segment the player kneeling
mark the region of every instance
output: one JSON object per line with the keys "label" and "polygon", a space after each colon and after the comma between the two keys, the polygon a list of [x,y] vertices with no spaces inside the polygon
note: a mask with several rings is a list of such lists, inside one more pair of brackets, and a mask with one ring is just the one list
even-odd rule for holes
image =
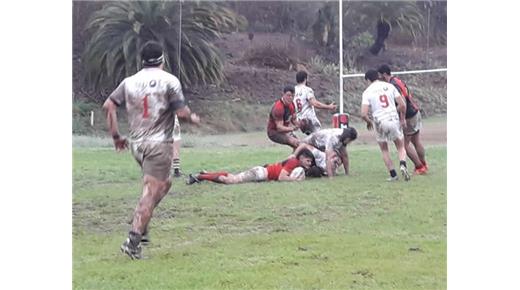
{"label": "player kneeling", "polygon": [[[276,181],[299,181],[305,179],[305,174],[301,174],[297,168],[302,167],[304,170],[310,168],[315,162],[313,153],[306,149],[301,151],[294,157],[277,163],[260,166],[256,166],[248,170],[235,174],[231,174],[227,172],[202,172],[195,176],[190,173],[187,183],[189,185],[200,182],[203,180],[226,184],[234,184],[247,182]],[[295,169],[297,169],[296,173],[292,174]]]}

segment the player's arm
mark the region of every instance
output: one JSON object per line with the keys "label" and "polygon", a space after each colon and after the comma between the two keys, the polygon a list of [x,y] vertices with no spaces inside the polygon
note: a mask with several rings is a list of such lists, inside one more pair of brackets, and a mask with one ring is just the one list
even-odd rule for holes
{"label": "player's arm", "polygon": [[107,126],[112,137],[116,151],[122,151],[128,147],[128,143],[126,139],[121,137],[118,130],[117,111],[117,107],[115,103],[112,99],[108,98],[103,105],[103,109],[105,110],[106,114]]}
{"label": "player's arm", "polygon": [[311,151],[312,153],[312,150],[314,147],[308,144],[301,142],[292,154],[288,156],[288,160],[290,158],[295,158],[303,149],[307,149]]}
{"label": "player's arm", "polygon": [[112,137],[116,151],[120,151],[124,150],[128,147],[128,143],[126,139],[121,137],[119,133],[118,127],[117,114],[117,106],[121,105],[124,101],[124,82],[122,82],[112,93],[103,104],[103,109],[105,110],[108,130]]}
{"label": "player's arm", "polygon": [[295,177],[291,177],[289,173],[289,172],[284,169],[282,169],[279,175],[278,180],[281,181],[297,181],[302,180]]}
{"label": "player's arm", "polygon": [[342,146],[342,147],[340,150],[339,158],[340,158],[344,168],[345,174],[345,175],[349,175],[349,162],[348,153],[346,149],[346,146]]}
{"label": "player's arm", "polygon": [[197,114],[193,113],[188,106],[185,106],[181,108],[176,110],[175,113],[176,114],[178,118],[189,121],[190,122],[194,124],[198,124],[200,123],[200,119]]}
{"label": "player's arm", "polygon": [[170,105],[179,119],[185,120],[191,123],[196,124],[200,124],[200,119],[195,113],[191,112],[191,109],[185,104],[185,100],[180,82],[176,79],[169,83],[168,96],[170,101]]}
{"label": "player's arm", "polygon": [[297,120],[296,112],[295,114],[294,111],[291,115],[291,117],[290,121],[296,128],[297,129],[301,127],[301,124],[299,120]]}
{"label": "player's arm", "polygon": [[369,109],[369,105],[367,104],[362,104],[361,111],[361,115],[362,119],[366,122],[368,131],[369,130],[372,130],[373,126],[372,120],[370,119],[368,115]]}
{"label": "player's arm", "polygon": [[406,124],[405,113],[406,115],[406,103],[401,95],[397,95],[395,99],[397,104],[398,114],[399,112],[400,122],[402,127],[405,128]]}
{"label": "player's arm", "polygon": [[334,176],[334,172],[333,167],[334,169],[333,159],[335,154],[333,149],[327,149],[325,150],[326,158],[326,166],[327,176],[330,178]]}
{"label": "player's arm", "polygon": [[295,125],[291,126],[285,126],[283,120],[278,120],[278,119],[275,121],[277,130],[279,132],[285,133],[294,131],[298,129],[298,126]]}
{"label": "player's arm", "polygon": [[334,111],[337,109],[337,105],[333,102],[330,104],[325,104],[319,101],[313,96],[308,99],[310,104],[316,108],[321,109],[325,109],[329,110]]}

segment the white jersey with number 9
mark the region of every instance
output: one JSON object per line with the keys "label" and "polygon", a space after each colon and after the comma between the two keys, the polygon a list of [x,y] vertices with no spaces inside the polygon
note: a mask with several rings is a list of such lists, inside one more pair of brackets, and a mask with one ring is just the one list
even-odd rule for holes
{"label": "white jersey with number 9", "polygon": [[401,95],[392,84],[376,80],[363,92],[362,97],[362,105],[370,105],[372,114],[376,122],[380,122],[390,120],[398,120],[399,118],[395,103],[395,98]]}

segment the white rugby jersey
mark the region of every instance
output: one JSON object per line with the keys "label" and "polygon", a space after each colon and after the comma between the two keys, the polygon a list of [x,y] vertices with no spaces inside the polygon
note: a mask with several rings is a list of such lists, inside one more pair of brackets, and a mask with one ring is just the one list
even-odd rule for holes
{"label": "white rugby jersey", "polygon": [[313,146],[317,148],[322,151],[327,151],[325,150],[331,149],[335,151],[339,151],[344,144],[339,140],[343,132],[343,128],[331,128],[329,129],[323,129],[314,133],[307,137],[302,140],[305,143]]}
{"label": "white rugby jersey", "polygon": [[109,97],[113,101],[119,106],[126,102],[127,113],[128,111],[129,133],[130,140],[135,142],[144,141],[154,141],[161,142],[173,140],[172,136],[175,119],[175,110],[184,107],[184,98],[179,80],[173,75],[159,68],[144,68],[132,76],[125,78]]}
{"label": "white rugby jersey", "polygon": [[321,168],[325,171],[326,171],[326,154],[318,149],[314,148],[311,151],[315,158],[316,167],[317,166]]}
{"label": "white rugby jersey", "polygon": [[318,121],[315,111],[314,107],[310,104],[309,99],[315,97],[314,94],[313,89],[303,84],[299,84],[295,86],[295,93],[293,101],[295,108],[297,119],[300,120],[305,118]]}
{"label": "white rugby jersey", "polygon": [[396,88],[392,84],[382,81],[376,80],[363,92],[362,97],[362,105],[370,105],[372,114],[376,122],[394,119],[400,119],[398,114],[395,103],[395,98],[400,95]]}

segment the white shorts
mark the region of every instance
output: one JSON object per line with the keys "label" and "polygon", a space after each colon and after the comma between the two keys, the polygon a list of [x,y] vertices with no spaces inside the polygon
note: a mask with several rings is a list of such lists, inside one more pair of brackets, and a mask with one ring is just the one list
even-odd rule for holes
{"label": "white shorts", "polygon": [[403,138],[403,133],[398,119],[392,119],[390,120],[386,120],[378,122],[375,122],[376,136],[376,142],[388,142]]}
{"label": "white shorts", "polygon": [[180,126],[177,115],[175,115],[174,127],[173,132],[173,136],[174,142],[182,140],[181,139],[181,135]]}
{"label": "white shorts", "polygon": [[257,182],[266,181],[268,176],[267,168],[266,168],[262,166],[256,166],[246,171],[238,173],[237,176],[240,180],[240,182],[253,182],[253,181]]}

